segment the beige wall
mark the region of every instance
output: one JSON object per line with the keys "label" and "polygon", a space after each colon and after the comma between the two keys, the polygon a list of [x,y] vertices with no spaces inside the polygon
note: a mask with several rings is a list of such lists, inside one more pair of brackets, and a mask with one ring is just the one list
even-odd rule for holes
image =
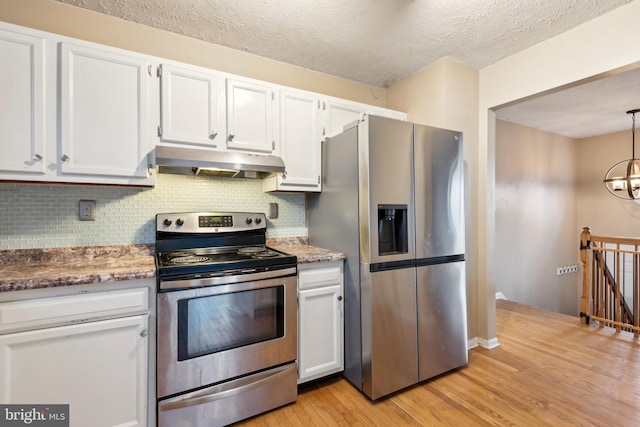
{"label": "beige wall", "polygon": [[466,212],[466,238],[468,321],[468,334],[471,339],[480,336],[480,331],[486,330],[488,316],[485,303],[480,304],[477,291],[478,264],[477,239],[476,230],[472,227],[473,219],[477,214],[477,200],[474,189],[476,184],[468,179],[475,174],[473,169],[477,163],[478,117],[478,71],[465,65],[449,59],[443,59],[389,88],[386,96],[388,108],[407,112],[409,121],[438,127],[462,131],[464,136],[464,154],[467,183],[465,196]]}
{"label": "beige wall", "polygon": [[[640,66],[640,51],[637,47],[637,42],[640,38],[640,26],[638,22],[640,15],[640,1],[636,0],[595,19],[480,70],[479,79],[479,128],[477,174],[471,178],[479,183],[477,195],[479,201],[477,215],[474,219],[479,241],[479,270],[478,285],[479,299],[486,298],[489,312],[494,307],[495,279],[499,262],[495,250],[495,167],[495,117],[494,108],[530,97],[559,89],[623,70]],[[489,319],[486,333],[488,337],[495,337],[495,319]]]}
{"label": "beige wall", "polygon": [[579,264],[579,236],[577,230],[577,195],[575,183],[577,156],[577,140],[499,120],[496,124],[495,194],[496,206],[495,256],[498,261],[496,272],[496,291],[504,294],[507,299],[565,314],[578,315],[579,273],[556,276],[557,267]]}
{"label": "beige wall", "polygon": [[115,18],[77,7],[67,5],[50,0],[0,0],[0,21],[11,23],[58,34],[183,62],[296,88],[352,100],[378,106],[385,106],[385,90],[299,67],[271,60],[247,53]]}
{"label": "beige wall", "polygon": [[[590,227],[593,234],[603,236],[640,237],[640,203],[634,201],[618,199],[607,191],[602,181],[609,168],[614,164],[632,157],[632,149],[631,130],[622,132],[582,139],[578,144],[577,178],[578,182],[578,219],[577,224],[580,230],[586,226]],[[638,156],[638,131],[636,133],[636,156]]]}

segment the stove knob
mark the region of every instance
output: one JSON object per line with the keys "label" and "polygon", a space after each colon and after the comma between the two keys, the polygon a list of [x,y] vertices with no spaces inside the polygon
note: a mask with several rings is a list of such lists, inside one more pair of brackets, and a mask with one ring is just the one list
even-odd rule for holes
{"label": "stove knob", "polygon": [[257,224],[260,224],[262,221],[263,220],[259,217],[258,216],[255,220],[256,225]]}
{"label": "stove knob", "polygon": [[176,220],[176,225],[178,226],[182,226],[184,224],[184,220],[183,220],[179,218],[179,219]]}
{"label": "stove knob", "polygon": [[166,218],[163,222],[163,223],[165,226],[169,226],[173,223],[172,222],[171,220],[167,218],[167,220]]}
{"label": "stove knob", "polygon": [[253,223],[252,222],[252,218],[248,217],[246,219],[246,223],[249,224]]}

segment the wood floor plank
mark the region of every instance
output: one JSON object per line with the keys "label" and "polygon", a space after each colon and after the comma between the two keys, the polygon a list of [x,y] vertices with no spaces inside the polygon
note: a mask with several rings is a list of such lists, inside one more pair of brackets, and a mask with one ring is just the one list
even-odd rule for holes
{"label": "wood floor plank", "polygon": [[300,390],[297,402],[242,422],[238,426],[413,426],[614,426],[623,427],[640,426],[640,339],[627,332],[618,332],[614,329],[581,324],[579,318],[550,312],[507,301],[497,301],[496,326],[500,347],[492,350],[477,348],[470,350],[468,366],[372,402],[342,377],[332,378]]}

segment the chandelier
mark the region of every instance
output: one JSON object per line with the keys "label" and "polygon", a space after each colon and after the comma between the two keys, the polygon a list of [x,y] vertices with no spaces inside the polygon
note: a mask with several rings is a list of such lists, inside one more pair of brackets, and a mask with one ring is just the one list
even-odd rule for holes
{"label": "chandelier", "polygon": [[608,191],[615,196],[627,200],[635,200],[640,199],[640,160],[635,157],[635,114],[640,112],[640,109],[635,109],[626,112],[632,115],[632,158],[617,163],[609,169],[603,181]]}

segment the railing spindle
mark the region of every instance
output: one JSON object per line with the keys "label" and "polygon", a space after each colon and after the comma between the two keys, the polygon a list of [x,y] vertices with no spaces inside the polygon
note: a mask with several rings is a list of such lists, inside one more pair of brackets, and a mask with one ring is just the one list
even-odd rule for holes
{"label": "railing spindle", "polygon": [[609,326],[614,328],[618,331],[633,331],[635,337],[640,337],[640,239],[593,236],[589,227],[584,227],[580,236],[580,256],[583,268],[582,293],[580,301],[581,317],[598,321],[600,327]]}

